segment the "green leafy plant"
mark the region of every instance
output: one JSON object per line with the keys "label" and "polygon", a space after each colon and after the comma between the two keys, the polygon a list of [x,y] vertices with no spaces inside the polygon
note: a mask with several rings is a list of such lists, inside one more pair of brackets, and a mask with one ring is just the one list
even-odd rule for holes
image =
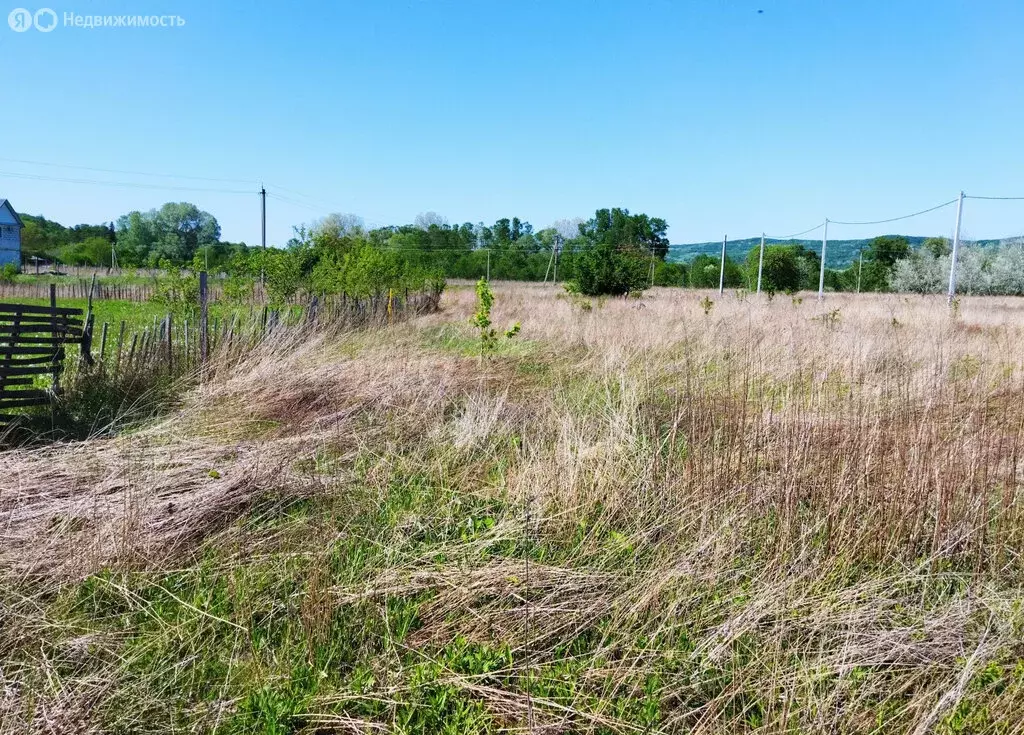
{"label": "green leafy plant", "polygon": [[188,317],[193,315],[198,308],[199,290],[199,284],[198,277],[193,273],[182,270],[174,266],[171,261],[163,260],[159,265],[165,272],[164,276],[154,279],[154,291],[151,297],[152,301],[159,304],[168,311],[180,316]]}
{"label": "green leafy plant", "polygon": [[15,282],[18,271],[17,267],[12,263],[6,263],[0,270],[0,283],[10,284]]}
{"label": "green leafy plant", "polygon": [[[499,339],[497,331],[493,328],[490,316],[494,300],[493,294],[486,279],[481,278],[476,285],[477,309],[469,322],[479,330],[480,350],[481,359],[494,351],[498,347]],[[504,338],[510,339],[516,336],[520,330],[521,324],[517,322],[504,333]]]}

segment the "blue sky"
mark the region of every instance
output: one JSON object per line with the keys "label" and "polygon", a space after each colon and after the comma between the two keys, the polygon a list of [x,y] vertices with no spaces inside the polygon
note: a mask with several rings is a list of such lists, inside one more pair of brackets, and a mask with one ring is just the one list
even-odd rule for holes
{"label": "blue sky", "polygon": [[[668,219],[673,243],[792,233],[825,219],[864,220],[900,215],[951,199],[962,189],[981,195],[1024,195],[1024,3],[1013,1],[787,2],[780,0],[694,0],[690,2],[441,2],[234,3],[184,0],[138,3],[79,0],[78,5],[50,5],[58,14],[179,14],[186,25],[174,28],[57,28],[48,34],[0,27],[0,68],[4,69],[0,190],[21,212],[40,213],[67,224],[110,220],[131,209],[149,209],[169,200],[189,200],[218,216],[225,240],[259,241],[258,181],[277,197],[268,200],[268,240],[283,244],[294,226],[332,211],[357,213],[371,224],[411,222],[418,212],[436,211],[455,223],[518,216],[541,228],[560,218],[590,215],[597,207],[622,206]],[[1024,202],[967,202],[964,227],[968,237],[1024,234]],[[830,227],[830,237],[857,237],[891,231],[948,234],[954,225],[952,207],[915,220],[879,227]],[[231,180],[161,178],[21,163],[12,160]],[[195,191],[99,185],[97,181],[248,192]],[[80,183],[11,177],[10,173],[88,181]]]}

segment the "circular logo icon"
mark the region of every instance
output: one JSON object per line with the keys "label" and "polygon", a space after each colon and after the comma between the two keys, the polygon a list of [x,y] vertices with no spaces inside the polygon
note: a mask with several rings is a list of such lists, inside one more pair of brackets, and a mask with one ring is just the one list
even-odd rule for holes
{"label": "circular logo icon", "polygon": [[55,29],[57,25],[57,16],[54,10],[47,8],[42,8],[37,10],[33,18],[35,26],[40,32],[49,32]]}
{"label": "circular logo icon", "polygon": [[8,20],[10,28],[16,32],[24,32],[32,28],[33,18],[31,11],[23,8],[16,8],[9,13]]}

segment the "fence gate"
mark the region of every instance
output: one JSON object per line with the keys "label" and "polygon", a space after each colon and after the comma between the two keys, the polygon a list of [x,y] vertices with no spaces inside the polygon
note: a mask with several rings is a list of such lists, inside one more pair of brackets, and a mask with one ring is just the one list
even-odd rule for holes
{"label": "fence gate", "polygon": [[[51,303],[50,307],[20,304],[0,304],[0,426],[6,425],[18,417],[9,413],[11,409],[48,405],[55,392],[59,391],[59,380],[65,357],[65,347],[68,343],[81,344],[86,331],[82,309],[56,307]],[[40,378],[49,375],[52,380],[50,387],[43,387]]]}

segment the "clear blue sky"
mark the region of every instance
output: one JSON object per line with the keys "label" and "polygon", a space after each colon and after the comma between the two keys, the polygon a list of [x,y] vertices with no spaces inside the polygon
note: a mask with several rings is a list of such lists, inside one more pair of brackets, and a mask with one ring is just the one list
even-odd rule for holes
{"label": "clear blue sky", "polygon": [[[975,194],[1024,195],[1024,2],[943,0],[845,2],[762,0],[618,2],[441,1],[280,3],[194,1],[132,3],[82,0],[76,5],[50,5],[58,14],[177,14],[187,21],[182,28],[72,28],[17,33],[0,24],[0,66],[5,70],[0,157],[77,166],[240,180],[229,182],[163,179],[0,161],[0,171],[52,177],[255,191],[262,179],[269,191],[304,204],[268,201],[268,238],[272,245],[288,240],[292,226],[332,211],[357,213],[372,223],[406,223],[429,209],[457,222],[520,216],[540,228],[559,218],[590,215],[597,207],[622,206],[668,219],[673,243],[790,233],[828,218],[861,220],[900,215],[953,198],[961,188]],[[0,193],[19,209],[70,224],[111,220],[130,209],[149,209],[169,200],[190,200],[219,218],[225,239],[259,243],[257,195],[115,187],[8,177],[0,173]],[[1024,202],[971,202],[964,217],[968,236],[991,237],[1024,233]],[[943,235],[952,229],[954,211],[948,208],[932,216],[884,227],[830,227],[830,237],[855,237],[891,231]]]}

